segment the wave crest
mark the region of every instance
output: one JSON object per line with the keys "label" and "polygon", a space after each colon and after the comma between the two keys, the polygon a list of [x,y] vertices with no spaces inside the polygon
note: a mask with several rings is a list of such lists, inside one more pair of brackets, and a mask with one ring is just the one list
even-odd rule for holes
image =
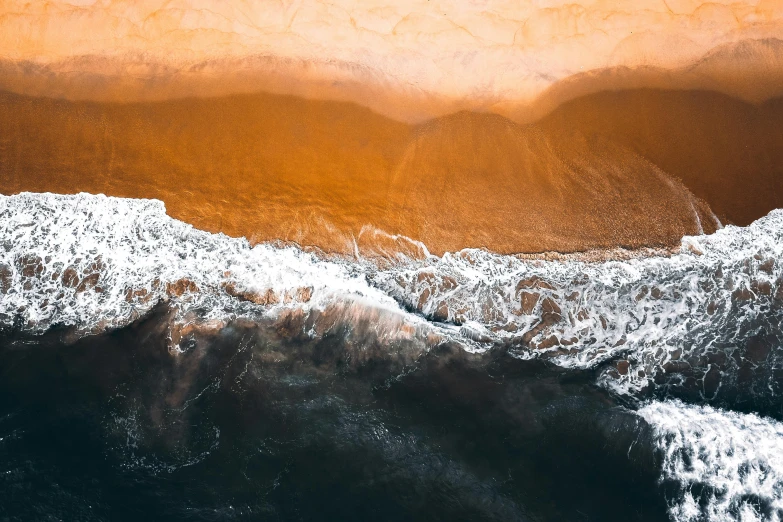
{"label": "wave crest", "polygon": [[622,395],[694,393],[703,399],[730,398],[739,388],[767,398],[783,388],[779,378],[783,300],[783,211],[775,211],[746,228],[729,226],[709,236],[685,237],[677,254],[604,261],[526,259],[471,249],[436,257],[427,253],[425,246],[390,235],[390,242],[411,244],[411,255],[391,256],[385,251],[369,257],[328,260],[294,246],[255,245],[240,239],[204,232],[167,216],[162,202],[92,195],[23,194],[0,197],[0,291],[0,325],[38,334],[56,325],[72,326],[77,336],[123,326],[149,312],[161,299],[173,303],[183,324],[220,323],[239,317],[279,316],[285,309],[300,308],[308,312],[341,309],[342,321],[355,325],[382,310],[375,320],[382,338],[420,336],[429,347],[437,339],[456,339],[469,350],[505,347],[519,359],[546,358],[565,368],[590,368],[612,362],[602,373],[601,384]]}

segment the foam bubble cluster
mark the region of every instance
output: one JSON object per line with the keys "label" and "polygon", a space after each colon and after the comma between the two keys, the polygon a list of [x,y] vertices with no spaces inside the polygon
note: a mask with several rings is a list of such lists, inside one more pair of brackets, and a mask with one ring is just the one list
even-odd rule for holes
{"label": "foam bubble cluster", "polygon": [[142,316],[161,300],[176,299],[181,306],[199,310],[203,319],[224,319],[241,314],[261,313],[287,304],[319,308],[341,296],[370,302],[376,307],[399,310],[397,304],[389,297],[368,285],[361,272],[346,265],[321,260],[294,247],[280,248],[267,245],[252,246],[245,240],[207,233],[168,217],[161,201],[113,198],[100,195],[23,194],[0,197],[0,323],[39,334],[56,325],[72,326],[85,333],[120,327]]}
{"label": "foam bubble cluster", "polygon": [[[616,369],[607,374],[605,383],[619,390],[638,391],[650,385],[653,378],[681,366],[698,369],[696,379],[702,383],[710,369],[742,364],[748,358],[755,366],[765,361],[770,368],[779,366],[780,327],[783,316],[783,268],[779,260],[783,252],[783,211],[775,211],[746,228],[728,226],[711,235],[683,238],[680,253],[605,262],[527,260],[473,249],[400,265],[371,275],[372,282],[401,302],[431,318],[465,325],[463,333],[476,335],[476,324],[482,338],[509,344],[520,358],[546,357],[565,367],[586,368],[623,356]],[[764,346],[754,351],[754,341]]]}
{"label": "foam bubble cluster", "polygon": [[677,493],[669,497],[670,516],[677,522],[738,520],[747,521],[780,521],[783,517],[783,423],[750,414],[743,414],[716,409],[708,406],[687,405],[677,401],[650,403],[638,412],[653,427],[657,448],[662,456],[662,481],[673,485]]}

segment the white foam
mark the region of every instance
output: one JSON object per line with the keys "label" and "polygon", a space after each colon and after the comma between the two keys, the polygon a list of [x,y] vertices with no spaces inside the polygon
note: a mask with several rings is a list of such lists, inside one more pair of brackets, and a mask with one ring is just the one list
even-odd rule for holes
{"label": "white foam", "polygon": [[637,412],[652,426],[657,447],[662,457],[662,480],[677,484],[676,494],[669,501],[670,516],[677,522],[710,521],[780,521],[783,517],[783,423],[751,414],[743,414],[702,406],[687,405],[677,401],[653,402]]}
{"label": "white foam", "polygon": [[411,256],[380,264],[364,260],[324,260],[294,247],[250,246],[246,240],[204,232],[167,216],[161,201],[113,198],[88,195],[24,194],[0,197],[0,287],[10,287],[0,298],[0,325],[19,324],[30,331],[41,332],[60,322],[87,332],[122,326],[148,312],[157,301],[176,295],[176,305],[199,311],[201,319],[218,321],[244,314],[267,313],[288,305],[322,309],[340,298],[388,311],[415,325],[428,324],[423,318],[404,312],[399,303],[429,318],[463,324],[462,328],[430,323],[428,327],[461,339],[466,346],[480,349],[500,340],[513,346],[512,354],[520,358],[547,357],[566,367],[586,368],[620,355],[629,360],[629,371],[604,379],[604,384],[623,394],[642,389],[665,364],[675,359],[694,361],[715,346],[742,345],[751,324],[780,317],[783,298],[783,211],[775,211],[745,228],[727,226],[710,236],[683,237],[680,254],[601,262],[527,260],[470,249],[436,258],[419,245]]}
{"label": "white foam", "polygon": [[517,355],[523,358],[545,356],[566,367],[588,367],[625,353],[631,364],[630,370],[610,384],[628,391],[645,386],[650,376],[676,357],[692,360],[718,343],[742,345],[744,332],[752,322],[781,315],[783,265],[778,261],[783,255],[783,211],[777,210],[746,228],[728,226],[711,235],[683,237],[681,252],[669,257],[657,256],[600,262],[526,260],[473,249],[409,262],[370,274],[371,282],[401,302],[429,316],[457,322],[473,321],[483,324],[496,340],[504,340],[518,346]]}
{"label": "white foam", "polygon": [[[176,294],[178,302],[192,310],[199,309],[204,320],[229,318],[238,314],[264,313],[287,304],[321,308],[339,298],[358,300],[397,314],[405,314],[393,299],[368,284],[361,270],[349,265],[321,260],[294,247],[280,248],[267,245],[250,246],[246,240],[201,231],[167,216],[162,202],[154,200],[125,199],[86,194],[68,195],[23,193],[15,196],[0,196],[0,270],[4,270],[10,289],[0,296],[0,324],[17,324],[32,332],[42,332],[56,324],[71,325],[86,333],[122,326],[146,313],[160,300]],[[261,297],[262,305],[231,296],[240,295]]]}

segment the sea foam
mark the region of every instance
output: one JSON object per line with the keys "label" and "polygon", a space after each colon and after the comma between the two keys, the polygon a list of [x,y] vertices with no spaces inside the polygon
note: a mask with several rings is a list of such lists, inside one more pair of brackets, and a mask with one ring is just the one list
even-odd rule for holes
{"label": "sea foam", "polygon": [[662,462],[662,483],[670,485],[668,496],[670,515],[676,522],[715,521],[780,521],[783,517],[783,423],[761,417],[754,414],[744,414],[721,410],[706,406],[687,405],[677,401],[653,402],[640,409],[639,414],[652,426],[656,443]]}
{"label": "sea foam", "polygon": [[[619,369],[605,373],[605,384],[622,393],[637,392],[653,384],[661,374],[683,365],[697,369],[697,381],[705,377],[712,367],[723,372],[750,359],[755,368],[763,362],[768,369],[781,367],[780,334],[783,315],[783,211],[776,210],[747,227],[728,226],[709,236],[683,237],[679,253],[600,262],[530,260],[473,249],[409,262],[369,275],[373,284],[407,306],[437,320],[481,325],[482,337],[509,345],[520,358],[544,357],[566,368],[589,368],[623,356]],[[769,345],[748,355],[748,345],[757,341]],[[670,379],[666,386],[677,386]]]}
{"label": "sea foam", "polygon": [[294,247],[278,247],[262,244],[253,247],[245,240],[204,232],[167,216],[162,201],[87,195],[24,194],[0,197],[0,324],[39,334],[56,325],[73,326],[80,335],[121,327],[149,312],[160,300],[172,300],[182,311],[197,311],[199,319],[220,321],[237,317],[271,313],[282,308],[296,306],[308,309],[322,309],[337,300],[346,299],[394,314],[418,325],[427,322],[404,312],[392,298],[368,284],[362,270],[348,264],[325,261]]}
{"label": "sea foam", "polygon": [[[257,245],[253,247],[245,240],[205,232],[167,216],[161,201],[113,198],[100,195],[23,194],[0,197],[0,325],[40,333],[55,325],[69,325],[84,333],[120,327],[146,314],[159,300],[171,300],[180,309],[204,320],[225,321],[235,317],[278,313],[283,308],[323,309],[342,299],[352,301],[346,322],[362,315],[361,309],[383,310],[394,318],[383,335],[394,336],[397,330],[423,336],[435,331],[443,339],[455,339],[473,351],[503,345],[521,359],[544,357],[563,367],[587,368],[622,359],[603,373],[602,383],[623,396],[658,386],[673,390],[688,383],[678,368],[687,367],[690,379],[713,396],[721,386],[730,387],[739,367],[747,363],[761,369],[755,386],[758,393],[778,393],[774,370],[781,366],[780,338],[783,296],[783,211],[775,211],[745,228],[728,226],[709,236],[684,237],[679,254],[599,262],[530,260],[473,249],[438,256],[404,257],[380,265],[364,258],[327,260],[293,246]],[[763,349],[747,352],[756,339],[762,339]]]}

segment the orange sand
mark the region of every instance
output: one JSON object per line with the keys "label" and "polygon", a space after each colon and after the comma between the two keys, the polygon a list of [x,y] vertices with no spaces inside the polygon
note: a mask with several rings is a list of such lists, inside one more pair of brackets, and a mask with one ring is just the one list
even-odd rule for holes
{"label": "orange sand", "polygon": [[776,122],[783,121],[783,102],[777,99],[758,107],[716,93],[641,90],[586,96],[565,105],[537,123],[523,126],[497,115],[462,112],[413,126],[385,118],[357,105],[264,94],[132,104],[72,102],[4,94],[0,98],[0,191],[100,192],[118,196],[164,199],[170,214],[203,229],[247,236],[254,241],[282,239],[338,252],[352,252],[354,239],[365,225],[422,241],[435,253],[469,247],[485,247],[498,252],[582,251],[595,248],[672,245],[683,235],[715,230],[708,203],[722,219],[744,224],[780,205],[783,135]]}

